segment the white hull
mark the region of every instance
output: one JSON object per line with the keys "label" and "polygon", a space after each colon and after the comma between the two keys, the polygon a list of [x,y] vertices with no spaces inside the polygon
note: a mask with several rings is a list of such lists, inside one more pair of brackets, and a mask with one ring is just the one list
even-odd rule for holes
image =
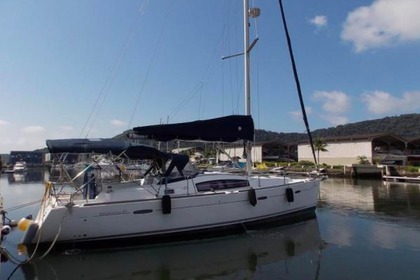
{"label": "white hull", "polygon": [[[57,201],[53,199],[38,215],[32,226],[39,229],[34,237],[34,229],[27,231],[23,243],[48,243],[56,239],[57,243],[73,243],[112,240],[121,240],[129,238],[152,238],[186,234],[198,231],[210,231],[221,230],[237,226],[246,226],[250,224],[293,215],[307,210],[314,212],[316,205],[319,187],[319,181],[313,180],[304,180],[284,185],[285,179],[279,178],[256,177],[249,180],[256,194],[257,204],[252,207],[249,197],[249,187],[236,188],[223,190],[200,192],[195,190],[195,184],[209,180],[220,181],[247,177],[228,174],[215,174],[211,175],[200,175],[196,178],[168,184],[168,189],[172,189],[170,213],[165,215],[162,210],[162,204],[163,186],[157,197],[147,191],[153,186],[133,187],[133,182],[116,184],[112,185],[112,192],[103,191],[94,199],[77,201],[73,201],[74,205],[70,207],[65,199]],[[286,188],[292,188],[294,201],[290,203],[286,196]]]}
{"label": "white hull", "polygon": [[27,172],[27,168],[26,163],[22,162],[16,162],[14,166],[13,167],[13,172],[16,173],[22,173]]}

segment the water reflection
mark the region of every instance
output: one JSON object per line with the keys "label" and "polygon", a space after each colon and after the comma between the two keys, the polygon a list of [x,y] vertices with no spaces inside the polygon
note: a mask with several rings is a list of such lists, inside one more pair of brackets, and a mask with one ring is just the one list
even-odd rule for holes
{"label": "water reflection", "polygon": [[325,227],[326,234],[322,237],[330,243],[342,247],[355,247],[364,246],[368,248],[373,247],[390,250],[420,250],[420,240],[419,236],[420,226],[420,184],[386,182],[371,180],[354,180],[332,179],[323,183],[320,195],[318,213],[323,213],[321,220]]}
{"label": "water reflection", "polygon": [[[7,279],[11,273],[11,279],[267,279],[417,279],[420,272],[418,261],[420,254],[420,184],[410,184],[365,180],[329,179],[322,182],[316,219],[301,224],[248,232],[247,234],[231,236],[224,238],[149,247],[93,251],[70,251],[50,254],[44,259],[35,261],[22,267],[10,261],[1,264],[0,279]],[[7,183],[8,174],[3,174],[0,178],[0,192],[5,199],[5,209],[21,204],[25,204],[41,196],[44,191],[43,182],[28,184]],[[16,252],[16,248],[21,239],[21,231],[15,230],[7,236],[3,244],[10,252]],[[33,206],[9,212],[9,217],[17,220],[30,213],[35,214],[37,209]],[[22,262],[26,256],[17,256]]]}
{"label": "water reflection", "polygon": [[313,266],[311,278],[314,278],[317,270],[319,251],[323,248],[324,244],[321,239],[317,220],[313,219],[305,222],[285,227],[250,232],[237,236],[226,237],[221,239],[213,239],[167,245],[119,250],[86,251],[80,252],[76,250],[48,255],[45,259],[26,264],[23,268],[25,279],[139,279],[206,279],[214,277],[225,277],[229,279],[240,279],[251,277],[259,267],[272,264],[278,266],[282,261],[287,268],[287,274],[299,273],[299,266],[287,267],[294,257],[307,253],[313,252],[311,262]]}
{"label": "water reflection", "polygon": [[8,173],[8,182],[9,184],[20,183],[27,183],[44,182],[45,178],[45,170],[43,169],[28,169],[27,171],[19,173]]}
{"label": "water reflection", "polygon": [[328,207],[332,208],[337,211],[350,212],[361,214],[382,214],[383,218],[402,217],[416,220],[420,220],[420,184],[408,183],[404,183],[386,182],[378,180],[361,180],[339,179],[330,179],[322,182],[319,203],[319,208]]}

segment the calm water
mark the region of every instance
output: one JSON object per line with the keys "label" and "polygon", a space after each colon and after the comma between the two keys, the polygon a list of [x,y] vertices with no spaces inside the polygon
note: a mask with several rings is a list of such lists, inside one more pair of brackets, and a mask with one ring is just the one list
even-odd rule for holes
{"label": "calm water", "polygon": [[[365,180],[329,179],[322,182],[316,219],[293,225],[248,232],[244,234],[222,238],[148,247],[90,251],[75,250],[51,254],[43,259],[24,266],[16,266],[14,258],[23,261],[27,256],[18,254],[17,247],[22,234],[17,228],[5,238],[3,245],[13,257],[9,261],[1,263],[0,279],[179,279],[420,279],[420,184],[385,183],[381,181]],[[25,178],[15,177],[11,174],[1,174],[0,192],[4,199],[6,209],[12,209],[16,206],[28,204],[39,199],[44,190],[42,181],[49,176],[41,172],[30,172]],[[29,214],[36,214],[37,204],[9,211],[8,217],[17,220]]]}

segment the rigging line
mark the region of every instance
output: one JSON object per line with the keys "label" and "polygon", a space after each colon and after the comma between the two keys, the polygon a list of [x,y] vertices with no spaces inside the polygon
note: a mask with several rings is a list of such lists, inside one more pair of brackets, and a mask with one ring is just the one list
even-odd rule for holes
{"label": "rigging line", "polygon": [[[258,29],[257,18],[259,17],[254,17],[256,18],[253,18],[255,29],[255,34],[256,38],[259,38],[258,33]],[[254,0],[252,2],[252,6],[255,7],[256,7],[255,2]]]}
{"label": "rigging line", "polygon": [[191,99],[197,95],[200,91],[201,88],[203,87],[204,81],[200,81],[200,83],[196,85],[196,87],[192,90],[190,95],[186,96],[180,104],[175,107],[175,109],[168,115],[172,118],[187,104],[191,101]]}
{"label": "rigging line", "polygon": [[[199,92],[203,90],[204,86],[206,86],[206,91],[205,92],[207,95],[207,81],[210,74],[212,68],[215,66],[217,59],[211,59],[218,56],[218,50],[223,44],[223,32],[222,32],[217,41],[216,46],[213,51],[212,55],[210,55],[210,58],[205,71],[204,72],[203,78],[195,87],[191,92],[191,94],[185,97],[182,102],[178,104],[175,108],[170,114],[169,116],[172,118],[185,106],[191,101],[191,99],[195,97]],[[199,107],[202,105],[199,103]]]}
{"label": "rigging line", "polygon": [[[257,101],[257,106],[256,110],[257,114],[257,122],[256,127],[259,128],[260,128],[260,121],[259,123],[260,117],[260,89],[259,84],[260,86],[259,80],[260,82],[259,69],[259,60],[257,59],[255,60],[256,64],[256,84],[256,94],[255,94]],[[257,52],[256,56],[259,57],[259,49],[257,46],[256,52]],[[254,142],[255,140],[255,135],[254,137]]]}
{"label": "rigging line", "polygon": [[8,212],[17,210],[21,208],[27,207],[33,205],[42,201],[43,200],[37,200],[33,201],[22,204],[11,207],[7,209],[5,209],[5,212]]}
{"label": "rigging line", "polygon": [[304,121],[308,135],[313,156],[315,165],[318,166],[318,164],[316,159],[314,146],[310,129],[303,100],[303,98],[300,84],[296,65],[294,58],[292,46],[290,36],[288,30],[282,2],[282,0],[279,0],[280,9],[282,17],[283,24],[286,36],[289,52],[290,57],[293,69],[294,76],[297,89],[299,97],[300,104],[303,116]]}
{"label": "rigging line", "polygon": [[[87,138],[93,125],[98,117],[100,111],[103,104],[116,77],[116,73],[124,58],[127,52],[129,46],[134,37],[135,31],[139,21],[149,3],[149,0],[145,1],[144,0],[138,10],[139,15],[136,19],[117,57],[117,58],[112,67],[110,73],[107,77],[102,87],[96,100],[93,108],[89,115],[87,120],[80,134],[81,137],[83,133],[87,128],[85,139]],[[88,124],[91,120],[91,124],[88,128]]]}
{"label": "rigging line", "polygon": [[172,8],[174,1],[171,1],[171,2],[166,12],[165,17],[165,21],[163,25],[162,29],[158,37],[158,41],[155,48],[154,49],[152,57],[150,62],[147,68],[146,74],[142,84],[138,95],[136,99],[135,105],[129,121],[127,129],[130,129],[132,123],[139,104],[141,95],[142,95],[151,70],[152,64],[153,64],[162,41],[162,38],[168,24],[169,20],[169,15],[170,13],[173,9]]}

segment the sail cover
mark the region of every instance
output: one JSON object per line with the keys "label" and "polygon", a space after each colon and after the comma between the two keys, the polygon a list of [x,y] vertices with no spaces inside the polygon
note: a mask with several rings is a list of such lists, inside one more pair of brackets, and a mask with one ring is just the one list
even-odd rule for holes
{"label": "sail cover", "polygon": [[124,152],[130,159],[153,159],[158,157],[168,159],[171,157],[168,153],[161,152],[153,147],[145,145],[135,144],[125,141],[121,141],[109,138],[89,139],[84,138],[82,139],[67,139],[47,140],[46,145],[51,153],[99,153],[103,154],[108,153],[118,155]]}
{"label": "sail cover", "polygon": [[142,135],[158,141],[183,140],[198,140],[209,141],[232,142],[240,140],[245,140],[254,141],[254,125],[252,117],[247,115],[232,115],[229,116],[205,120],[181,123],[156,125],[137,127],[133,128],[134,133],[138,135]]}

